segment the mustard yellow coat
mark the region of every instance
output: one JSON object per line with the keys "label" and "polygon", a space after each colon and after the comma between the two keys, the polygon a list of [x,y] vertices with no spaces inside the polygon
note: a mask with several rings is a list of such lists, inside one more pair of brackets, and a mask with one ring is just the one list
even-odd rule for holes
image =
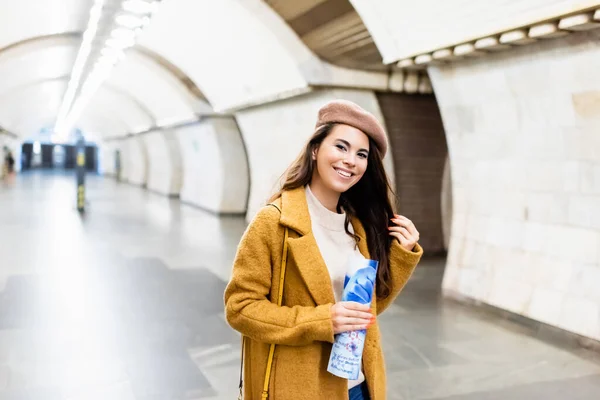
{"label": "mustard yellow coat", "polygon": [[[226,319],[232,327],[246,337],[244,369],[244,395],[246,400],[258,400],[261,396],[270,343],[276,344],[269,391],[271,400],[299,400],[316,399],[337,400],[348,399],[347,380],[335,376],[326,371],[334,336],[330,308],[335,302],[329,274],[311,230],[311,221],[303,188],[284,192],[274,203],[276,207],[266,206],[261,209],[247,228],[240,242],[234,263],[232,276],[224,293]],[[378,323],[374,323],[368,330],[363,355],[363,369],[372,400],[382,400],[386,398],[385,368]],[[391,281],[392,292],[390,296],[372,303],[373,314],[379,315],[390,305],[409,279],[422,254],[422,249],[418,244],[412,252],[406,251],[395,240],[390,252]],[[289,228],[287,267],[284,286],[283,307],[275,305],[279,282],[279,273],[285,227]],[[369,255],[364,229],[356,218],[352,223],[355,233],[360,237],[359,250],[368,259]]]}

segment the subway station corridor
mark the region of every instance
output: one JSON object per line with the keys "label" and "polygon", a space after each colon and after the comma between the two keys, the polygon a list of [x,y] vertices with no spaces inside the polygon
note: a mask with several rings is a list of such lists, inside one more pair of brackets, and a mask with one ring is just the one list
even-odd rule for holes
{"label": "subway station corridor", "polygon": [[[2,224],[0,260],[2,284],[0,295],[0,400],[126,400],[231,399],[236,397],[239,366],[239,335],[227,326],[223,314],[223,293],[236,245],[247,224],[242,217],[219,217],[135,186],[93,175],[87,176],[88,200],[86,215],[80,216],[75,207],[75,178],[71,172],[29,172],[19,175],[14,183],[0,185],[0,220]],[[596,399],[600,389],[600,356],[593,352],[541,335],[532,328],[442,298],[440,290],[444,259],[424,259],[394,305],[381,318],[384,351],[388,373],[388,397],[394,400],[439,399],[465,400]]]}
{"label": "subway station corridor", "polygon": [[[244,400],[258,400],[268,370],[269,400],[600,400],[600,22],[600,0],[9,0],[0,3],[0,400],[230,400],[238,397],[242,331],[245,336]],[[347,257],[360,254],[379,263],[376,300],[361,298],[382,315],[358,320],[335,304],[354,269]],[[341,380],[327,368],[335,334],[370,320],[361,366],[358,359],[332,358],[359,375],[359,379]],[[284,226],[288,228],[290,268],[282,286],[278,269]],[[282,196],[279,220],[273,208],[258,212],[280,188],[293,189]],[[365,228],[365,242],[350,242],[347,221],[354,217],[353,229]],[[393,305],[381,290],[388,285],[396,293],[408,281]],[[353,334],[346,351],[360,350],[361,332]],[[301,195],[301,185],[314,190],[313,207]],[[281,307],[276,304],[277,288],[285,287]],[[253,220],[251,240],[239,242]],[[267,371],[269,344],[276,345]]]}

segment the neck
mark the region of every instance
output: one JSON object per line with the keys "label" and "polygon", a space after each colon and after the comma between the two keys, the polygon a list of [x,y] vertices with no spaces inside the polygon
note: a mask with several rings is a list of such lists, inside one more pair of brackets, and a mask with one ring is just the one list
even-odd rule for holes
{"label": "neck", "polygon": [[331,190],[326,188],[318,182],[312,181],[309,185],[310,189],[314,196],[318,199],[321,204],[329,210],[333,212],[337,212],[337,205],[339,201],[340,193]]}

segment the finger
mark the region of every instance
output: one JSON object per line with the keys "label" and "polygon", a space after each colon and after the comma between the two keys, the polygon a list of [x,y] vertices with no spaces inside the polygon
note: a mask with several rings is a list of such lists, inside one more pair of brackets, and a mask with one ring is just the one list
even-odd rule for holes
{"label": "finger", "polygon": [[412,224],[408,221],[396,218],[392,218],[391,221],[395,224],[399,226],[402,226],[407,228]]}
{"label": "finger", "polygon": [[357,302],[351,301],[340,302],[344,307],[345,308],[351,310],[368,312],[370,309],[370,305],[366,304],[362,304]]}
{"label": "finger", "polygon": [[418,232],[417,232],[416,236],[409,232],[406,228],[400,227],[390,227],[389,230],[391,231],[395,231],[402,234],[408,241],[411,241],[418,242],[419,238],[419,236]]}
{"label": "finger", "polygon": [[419,233],[414,225],[415,224],[404,222],[406,221],[401,221],[397,219],[393,219],[392,221],[398,225],[402,227],[403,227],[409,231],[412,237],[414,237],[418,242],[420,234]]}
{"label": "finger", "polygon": [[409,240],[400,233],[396,232],[390,232],[390,235],[394,237],[400,242],[401,246],[407,249],[413,248],[416,242],[412,241]]}
{"label": "finger", "polygon": [[345,309],[345,311],[341,314],[339,314],[343,317],[350,318],[358,318],[367,319],[371,318],[373,314],[370,312],[351,310]]}
{"label": "finger", "polygon": [[408,241],[407,240],[404,236],[399,233],[394,232],[390,232],[390,235],[398,240],[403,247],[404,247],[408,245]]}
{"label": "finger", "polygon": [[414,225],[412,221],[408,218],[402,215],[396,214],[394,214],[395,219],[398,219],[407,223],[410,224]]}
{"label": "finger", "polygon": [[406,217],[402,215],[396,214],[394,214],[395,217],[401,219],[405,220],[406,221],[411,222],[411,220]]}
{"label": "finger", "polygon": [[353,309],[346,308],[342,306],[338,308],[337,314],[343,317],[357,317],[368,316],[372,315],[371,311],[369,310],[365,311],[361,311]]}
{"label": "finger", "polygon": [[401,215],[395,214],[393,219],[391,220],[395,220],[397,221],[403,225],[409,225],[413,224],[411,220],[406,217]]}
{"label": "finger", "polygon": [[368,312],[358,312],[354,311],[353,313],[349,315],[345,315],[345,317],[349,318],[360,319],[370,319],[374,315]]}
{"label": "finger", "polygon": [[413,236],[411,234],[407,229],[403,227],[396,226],[394,227],[390,227],[389,230],[392,231],[397,232],[401,234],[408,240],[415,240]]}
{"label": "finger", "polygon": [[342,321],[341,320],[342,325],[365,325],[370,323],[372,319],[371,317],[367,318],[348,318]]}

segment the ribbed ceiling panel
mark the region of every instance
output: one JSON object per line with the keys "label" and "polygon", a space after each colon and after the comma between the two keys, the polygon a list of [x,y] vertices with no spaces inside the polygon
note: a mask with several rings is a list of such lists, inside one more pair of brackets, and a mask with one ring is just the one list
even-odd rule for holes
{"label": "ribbed ceiling panel", "polygon": [[286,21],[291,20],[305,13],[311,9],[322,3],[328,2],[326,0],[268,0],[267,2],[277,13],[283,17]]}
{"label": "ribbed ceiling panel", "polygon": [[321,58],[333,64],[345,67],[369,70],[384,70],[388,68],[383,64],[382,58],[369,32],[358,14],[348,0],[265,0],[289,25],[298,35],[307,46]]}

